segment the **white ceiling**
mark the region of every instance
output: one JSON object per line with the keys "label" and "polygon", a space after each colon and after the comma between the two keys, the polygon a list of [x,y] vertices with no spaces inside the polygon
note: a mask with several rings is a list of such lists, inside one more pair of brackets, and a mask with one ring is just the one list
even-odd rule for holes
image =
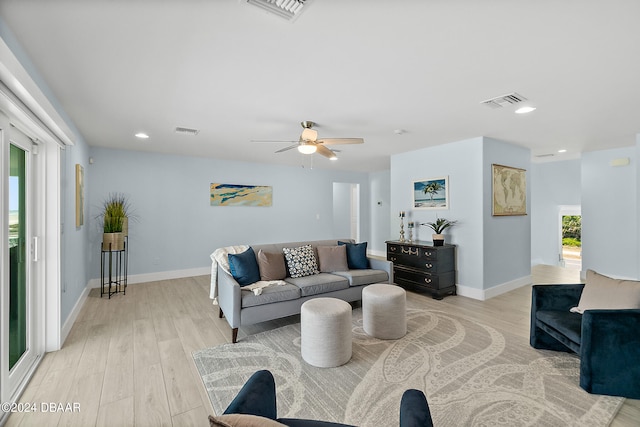
{"label": "white ceiling", "polygon": [[[364,137],[365,145],[344,145],[336,163],[315,154],[313,167],[373,171],[389,168],[389,155],[479,136],[488,136],[530,148],[533,156],[555,152],[555,159],[575,157],[582,151],[633,145],[640,130],[640,0],[597,0],[399,0],[393,1],[315,0],[293,24],[238,0],[54,0],[0,0],[0,18],[8,25],[89,145],[292,165],[309,164],[309,159],[295,151],[273,154],[287,144],[254,144],[251,139],[296,140],[301,131],[300,120],[315,120],[320,137]],[[515,91],[528,98],[537,110],[527,115],[515,115],[513,106],[492,110],[479,102]],[[175,126],[201,129],[198,136],[175,134]],[[152,137],[143,141],[132,136],[142,130]],[[407,131],[400,136],[393,132],[398,128]]]}

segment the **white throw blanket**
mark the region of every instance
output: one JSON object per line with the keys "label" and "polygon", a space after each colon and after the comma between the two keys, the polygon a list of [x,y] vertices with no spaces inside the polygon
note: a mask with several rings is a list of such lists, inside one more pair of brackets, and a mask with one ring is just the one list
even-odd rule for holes
{"label": "white throw blanket", "polygon": [[[217,285],[217,273],[218,265],[226,272],[230,274],[230,269],[228,259],[228,254],[238,254],[246,251],[250,247],[246,245],[238,245],[236,246],[230,246],[216,249],[210,256],[212,263],[211,273],[210,296],[214,305],[218,304],[217,298],[218,294]],[[267,287],[276,285],[279,286],[284,285],[287,283],[279,279],[274,281],[259,281],[243,287],[243,290],[250,290],[256,295],[262,294],[262,290]]]}

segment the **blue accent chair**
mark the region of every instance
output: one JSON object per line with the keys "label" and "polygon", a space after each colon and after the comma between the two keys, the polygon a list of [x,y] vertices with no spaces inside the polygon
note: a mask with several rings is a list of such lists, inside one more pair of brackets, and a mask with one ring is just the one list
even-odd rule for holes
{"label": "blue accent chair", "polygon": [[[290,427],[349,427],[343,424],[321,421],[277,417],[275,379],[269,370],[261,370],[252,375],[226,409],[223,414],[247,414],[259,416],[275,420]],[[433,425],[430,412],[426,398],[422,391],[411,389],[404,392],[400,405],[400,427],[432,427]]]}
{"label": "blue accent chair", "polygon": [[589,393],[618,396],[640,399],[640,309],[602,310],[586,310],[582,315],[570,312],[570,308],[578,305],[584,287],[583,283],[573,285],[534,285],[532,289],[530,336],[530,346],[539,349],[573,352],[580,356],[580,386]]}

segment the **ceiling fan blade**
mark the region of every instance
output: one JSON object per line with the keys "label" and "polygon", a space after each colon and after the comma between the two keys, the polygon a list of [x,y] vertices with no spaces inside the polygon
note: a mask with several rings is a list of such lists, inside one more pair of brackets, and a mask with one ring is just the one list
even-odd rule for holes
{"label": "ceiling fan blade", "polygon": [[323,155],[323,156],[332,159],[330,158],[335,158],[337,157],[335,153],[331,150],[327,148],[320,144],[316,144],[317,149],[316,153]]}
{"label": "ceiling fan blade", "polygon": [[290,140],[250,140],[250,142],[255,143],[293,143],[298,141]]}
{"label": "ceiling fan blade", "polygon": [[275,153],[279,153],[290,150],[291,149],[298,147],[299,144],[296,141],[296,143],[279,150],[275,151]]}
{"label": "ceiling fan blade", "polygon": [[316,141],[317,143],[327,145],[353,144],[360,144],[364,143],[364,139],[362,138],[325,138],[320,140]]}

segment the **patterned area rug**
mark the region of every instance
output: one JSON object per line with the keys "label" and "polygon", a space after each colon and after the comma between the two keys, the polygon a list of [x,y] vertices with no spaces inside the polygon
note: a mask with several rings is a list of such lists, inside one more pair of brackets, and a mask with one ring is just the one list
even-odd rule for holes
{"label": "patterned area rug", "polygon": [[221,413],[251,374],[260,369],[269,369],[276,379],[278,416],[326,420],[362,426],[393,426],[398,424],[401,394],[410,387],[425,391],[436,426],[608,426],[624,399],[606,396],[591,395],[579,388],[579,359],[573,354],[534,350],[521,338],[477,322],[469,317],[432,310],[408,309],[408,334],[400,340],[386,341],[368,337],[362,329],[361,308],[353,310],[353,356],[350,362],[340,367],[325,369],[312,367],[304,362],[300,355],[300,324],[291,325],[250,336],[235,344],[227,344],[194,352],[193,356],[216,413]]}

